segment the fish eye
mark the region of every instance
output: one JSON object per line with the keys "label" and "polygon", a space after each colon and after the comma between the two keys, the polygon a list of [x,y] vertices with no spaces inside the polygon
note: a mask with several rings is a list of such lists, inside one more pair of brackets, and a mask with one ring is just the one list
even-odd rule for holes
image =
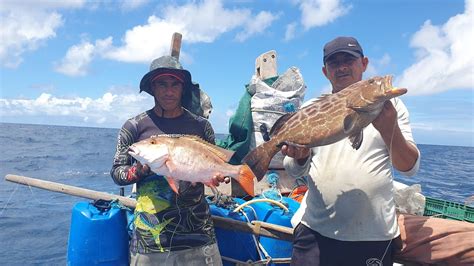
{"label": "fish eye", "polygon": [[152,139],[150,143],[153,144],[157,143],[153,140]]}

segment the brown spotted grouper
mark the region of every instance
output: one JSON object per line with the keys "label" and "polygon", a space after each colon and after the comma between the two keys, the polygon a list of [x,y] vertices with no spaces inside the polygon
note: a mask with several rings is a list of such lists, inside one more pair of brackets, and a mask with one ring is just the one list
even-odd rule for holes
{"label": "brown spotted grouper", "polygon": [[246,155],[242,162],[250,166],[257,179],[261,180],[268,169],[269,164],[274,155],[278,152],[283,144],[288,144],[307,147],[313,147],[331,144],[349,137],[354,148],[358,149],[363,141],[362,129],[368,125],[378,116],[387,100],[405,94],[406,89],[392,87],[392,77],[387,75],[382,77],[375,77],[355,83],[336,93],[323,96],[295,113],[287,114],[276,121],[270,132],[270,140],[258,146]]}

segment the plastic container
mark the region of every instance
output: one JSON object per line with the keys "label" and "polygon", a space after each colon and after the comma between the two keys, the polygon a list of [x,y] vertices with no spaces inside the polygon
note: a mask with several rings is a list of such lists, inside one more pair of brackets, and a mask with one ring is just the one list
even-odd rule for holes
{"label": "plastic container", "polygon": [[472,207],[461,204],[448,201],[442,200],[426,197],[426,201],[425,205],[424,216],[434,216],[442,218],[450,219],[455,220],[466,221],[474,223],[474,208]]}
{"label": "plastic container", "polygon": [[[215,226],[215,231],[218,245],[221,256],[227,257],[236,260],[243,262],[256,261],[260,259],[259,257],[254,239],[250,233],[245,233],[238,231],[234,231],[221,228]],[[243,222],[247,222],[255,220],[255,216],[252,210],[248,207],[243,209],[247,217],[246,217],[240,212],[237,213],[233,212],[234,208],[221,206],[217,206],[214,204],[210,204],[210,210],[212,215],[231,219]],[[228,261],[223,258],[223,265],[236,265],[236,264]],[[233,199],[239,204],[246,202],[238,198]]]}
{"label": "plastic container", "polygon": [[[291,219],[296,211],[299,207],[300,203],[292,199],[287,197],[283,197],[281,201],[284,205],[288,207],[289,211],[287,213],[281,208],[268,202],[258,202],[249,205],[255,209],[257,216],[257,220],[264,222],[275,224],[292,228]],[[275,239],[267,237],[260,237],[260,242],[263,247],[269,256],[273,259],[278,259],[276,258],[284,259],[291,258],[292,250],[292,243],[288,241],[280,240]],[[288,264],[277,264],[273,263],[269,265],[290,265]],[[256,197],[257,199],[262,197]]]}
{"label": "plastic container", "polygon": [[129,265],[129,236],[127,230],[127,219],[126,211],[119,208],[113,207],[94,206],[91,202],[79,202],[73,207],[72,214],[68,245],[67,264],[70,265]]}

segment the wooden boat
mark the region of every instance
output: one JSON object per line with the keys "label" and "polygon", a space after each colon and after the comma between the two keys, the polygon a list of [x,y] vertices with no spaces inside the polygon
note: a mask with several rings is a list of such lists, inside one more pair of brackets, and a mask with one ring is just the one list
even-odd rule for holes
{"label": "wooden boat", "polygon": [[[289,264],[291,255],[291,244],[293,230],[289,221],[298,207],[298,203],[286,196],[279,201],[257,197],[248,201],[237,198],[226,198],[219,203],[212,198],[209,199],[219,247],[225,265],[272,265]],[[94,200],[106,200],[110,205],[105,207],[89,202],[79,202],[73,209],[69,238],[68,257],[68,265],[128,265],[128,226],[127,218],[131,214],[130,210],[135,207],[136,201],[132,198],[17,175],[7,175],[5,179],[12,182]],[[459,204],[444,202],[450,205],[451,210],[446,212],[436,212],[429,208],[425,209],[425,215],[437,215],[446,219],[400,214],[399,220],[404,248],[396,257],[397,262],[413,265],[429,262],[459,264],[464,261],[471,263],[474,259],[474,208]],[[457,208],[457,214],[453,215],[452,208]]]}

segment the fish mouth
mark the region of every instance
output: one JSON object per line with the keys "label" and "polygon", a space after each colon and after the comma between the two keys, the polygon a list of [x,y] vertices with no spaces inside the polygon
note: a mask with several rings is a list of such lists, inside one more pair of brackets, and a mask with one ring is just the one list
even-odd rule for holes
{"label": "fish mouth", "polygon": [[392,97],[396,97],[404,94],[407,93],[407,89],[405,88],[396,88],[394,87],[390,89],[385,91],[385,94],[390,96]]}
{"label": "fish mouth", "polygon": [[138,150],[136,150],[136,148],[132,146],[131,145],[128,149],[128,153],[133,156],[139,155],[138,154]]}

